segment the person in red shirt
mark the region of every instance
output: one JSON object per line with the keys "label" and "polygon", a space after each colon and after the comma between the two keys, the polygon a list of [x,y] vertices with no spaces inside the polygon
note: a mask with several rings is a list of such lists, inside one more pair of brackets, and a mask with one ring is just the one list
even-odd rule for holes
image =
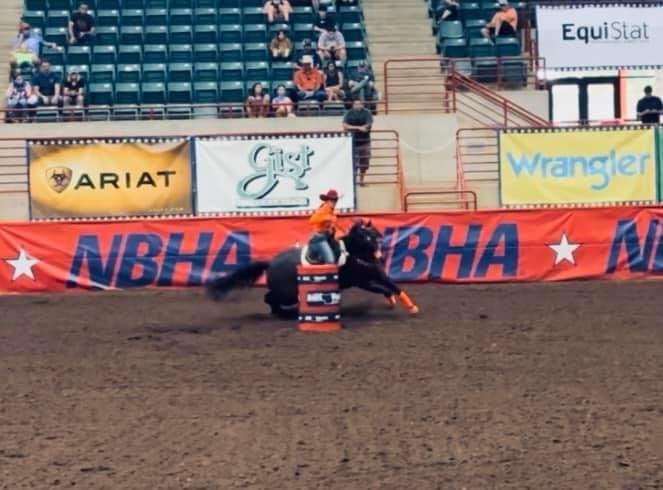
{"label": "person in red shirt", "polygon": [[296,71],[293,80],[297,90],[298,100],[317,100],[320,102],[326,101],[327,95],[323,88],[324,80],[322,72],[313,66],[313,58],[309,55],[303,55],[301,62],[302,68]]}
{"label": "person in red shirt", "polygon": [[342,232],[337,223],[337,217],[335,213],[335,208],[339,198],[339,194],[336,190],[332,189],[326,193],[319,196],[323,202],[320,206],[314,213],[309,220],[310,224],[313,225],[314,232],[309,242],[309,250],[315,252],[321,263],[327,264],[331,264],[335,263],[335,257],[330,242],[338,238],[338,235]]}

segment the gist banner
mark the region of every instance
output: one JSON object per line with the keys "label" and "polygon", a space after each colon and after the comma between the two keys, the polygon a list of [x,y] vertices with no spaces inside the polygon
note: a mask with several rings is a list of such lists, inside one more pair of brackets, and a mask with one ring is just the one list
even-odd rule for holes
{"label": "gist banner", "polygon": [[342,193],[337,208],[347,210],[355,209],[352,137],[343,133],[328,134],[286,135],[196,138],[197,207],[198,213],[251,214],[266,214],[311,211],[319,205],[319,195],[332,187]]}
{"label": "gist banner", "polygon": [[505,130],[500,132],[499,140],[500,152],[499,166],[501,203],[505,206],[588,204],[604,203],[655,202],[657,197],[656,184],[657,167],[655,130],[648,128],[632,128],[560,129]]}
{"label": "gist banner", "polygon": [[547,68],[573,69],[652,68],[663,65],[663,52],[660,48],[663,44],[663,10],[660,5],[623,2],[623,6],[614,1],[615,5],[538,5],[536,10],[539,56],[545,59]]}
{"label": "gist banner", "polygon": [[[383,250],[388,275],[398,281],[474,283],[483,282],[551,281],[598,278],[630,279],[660,276],[663,271],[663,209],[616,207],[612,208],[490,211],[469,213],[411,213],[368,216],[384,234]],[[256,219],[250,218],[148,220],[116,222],[62,222],[8,223],[0,225],[0,292],[16,292],[184,286],[201,286],[211,276],[228,273],[255,260],[268,260],[289,247],[306,242],[311,232],[308,222],[302,217]],[[341,224],[348,227],[353,216],[344,216]]]}
{"label": "gist banner", "polygon": [[59,140],[51,144],[45,141],[28,141],[31,208],[32,218],[90,217],[181,214],[192,213],[190,145],[187,140],[142,141],[138,139],[125,140]]}

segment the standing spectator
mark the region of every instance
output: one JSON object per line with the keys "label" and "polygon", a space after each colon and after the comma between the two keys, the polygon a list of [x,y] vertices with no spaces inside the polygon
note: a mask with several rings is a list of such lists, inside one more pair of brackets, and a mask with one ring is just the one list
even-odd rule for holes
{"label": "standing spectator", "polygon": [[266,14],[268,23],[280,22],[284,22],[288,23],[292,12],[292,8],[288,0],[269,0],[264,4],[263,12]]}
{"label": "standing spectator", "polygon": [[30,83],[26,81],[20,73],[10,82],[6,95],[7,97],[7,107],[12,110],[8,115],[8,119],[18,119],[25,114],[22,110],[36,107],[38,100],[36,95],[34,94]]}
{"label": "standing spectator", "polygon": [[85,91],[85,83],[81,78],[79,72],[73,71],[69,73],[66,81],[63,86],[63,100],[65,106],[74,106],[81,107],[84,105]]}
{"label": "standing spectator", "polygon": [[334,23],[334,20],[332,16],[328,14],[326,5],[321,5],[316,16],[314,23],[314,30],[321,35],[327,32],[330,25]]}
{"label": "standing spectator", "polygon": [[270,50],[272,55],[272,59],[280,61],[289,59],[292,51],[292,43],[283,30],[279,30],[275,37],[273,39],[270,45]]}
{"label": "standing spectator", "polygon": [[60,81],[58,75],[50,70],[50,63],[45,59],[41,64],[37,73],[33,78],[33,87],[41,105],[48,106],[54,106],[59,104],[61,90]]}
{"label": "standing spectator", "polygon": [[[311,39],[303,39],[302,48],[297,59],[301,60],[305,56],[310,56],[313,61],[313,67],[317,69],[321,69],[321,61],[319,56],[313,45]],[[297,69],[302,67],[298,61],[297,65]]]}
{"label": "standing spectator", "polygon": [[270,98],[269,94],[265,93],[261,83],[255,83],[250,90],[249,93],[246,104],[246,109],[249,117],[259,118],[267,115],[270,105]]}
{"label": "standing spectator", "polygon": [[40,49],[42,45],[52,48],[57,48],[57,44],[46,42],[40,34],[32,30],[30,24],[24,22],[20,24],[20,30],[15,41],[14,50],[10,57],[11,72],[13,72],[16,68],[22,64],[27,63],[39,64]]}
{"label": "standing spectator", "polygon": [[353,99],[359,98],[363,100],[373,100],[377,99],[377,92],[375,88],[375,79],[372,70],[366,62],[362,59],[356,69],[351,72],[348,82],[350,93]]}
{"label": "standing spectator", "polygon": [[363,186],[366,173],[369,167],[371,154],[371,141],[370,134],[373,122],[373,117],[370,111],[364,107],[362,99],[355,99],[351,108],[345,115],[343,121],[343,127],[345,131],[349,131],[353,133],[354,153],[359,179],[359,185]]}
{"label": "standing spectator", "polygon": [[87,45],[91,44],[94,38],[95,32],[95,21],[92,15],[89,14],[88,5],[84,2],[79,5],[79,9],[71,14],[69,23],[68,24],[69,40],[70,44]]}
{"label": "standing spectator", "polygon": [[437,6],[435,13],[435,18],[437,22],[446,21],[455,21],[459,20],[459,4],[458,0],[445,0]]}
{"label": "standing spectator", "polygon": [[329,24],[327,32],[320,35],[318,42],[319,53],[321,60],[329,60],[345,62],[346,56],[345,40],[341,32],[339,32],[334,24]]}
{"label": "standing spectator", "polygon": [[343,99],[344,95],[342,90],[343,84],[343,73],[337,69],[335,62],[329,60],[323,74],[324,76],[324,84],[327,95],[327,99],[330,101],[337,101]]}
{"label": "standing spectator", "polygon": [[513,37],[517,36],[517,31],[518,15],[516,9],[511,6],[507,0],[499,0],[500,10],[495,13],[492,19],[481,31],[482,35],[487,38],[504,37]]}
{"label": "standing spectator", "polygon": [[298,100],[310,100],[314,99],[323,102],[326,98],[326,93],[323,89],[323,76],[319,69],[312,67],[313,59],[309,56],[303,56],[301,62],[302,68],[296,71],[294,77],[294,83],[298,93]]}
{"label": "standing spectator", "polygon": [[663,111],[663,104],[660,98],[653,95],[653,91],[651,86],[646,86],[644,90],[645,96],[638,101],[637,106],[637,118],[644,124],[659,124],[660,120],[661,111]]}
{"label": "standing spectator", "polygon": [[293,103],[291,99],[287,95],[286,87],[282,84],[277,87],[276,94],[272,102],[272,106],[275,112],[275,116],[278,117],[294,116],[293,107]]}

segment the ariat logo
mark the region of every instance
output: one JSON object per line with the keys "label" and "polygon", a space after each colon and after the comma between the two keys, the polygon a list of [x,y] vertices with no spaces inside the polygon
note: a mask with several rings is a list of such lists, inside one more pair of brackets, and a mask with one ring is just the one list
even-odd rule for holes
{"label": "ariat logo", "polygon": [[72,176],[73,174],[72,170],[66,167],[53,167],[47,169],[46,173],[48,184],[56,193],[61,193],[68,187],[72,180]]}

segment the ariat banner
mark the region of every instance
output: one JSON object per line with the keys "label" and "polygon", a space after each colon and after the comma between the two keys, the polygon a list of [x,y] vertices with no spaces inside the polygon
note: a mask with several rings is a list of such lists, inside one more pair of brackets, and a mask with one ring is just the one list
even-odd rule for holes
{"label": "ariat banner", "polygon": [[131,139],[127,140],[105,140],[29,141],[31,214],[33,219],[46,218],[124,216],[187,214],[192,212],[192,184],[190,150],[190,143],[184,139],[148,140]]}
{"label": "ariat banner", "polygon": [[344,133],[289,135],[260,135],[241,137],[196,138],[197,208],[199,213],[246,214],[286,214],[312,211],[320,204],[319,195],[330,189],[336,189],[341,195],[336,208],[351,211],[355,206],[352,137]]}
{"label": "ariat banner", "polygon": [[[382,250],[387,274],[396,281],[460,283],[544,281],[588,279],[631,279],[660,278],[663,273],[663,210],[659,208],[613,207],[601,208],[491,211],[466,213],[403,213],[366,216],[384,235]],[[96,289],[127,289],[145,287],[200,287],[212,276],[229,273],[256,260],[268,260],[288,248],[306,243],[312,233],[306,217],[248,218],[204,218],[129,221],[6,223],[0,225],[0,292],[73,291]],[[341,217],[341,225],[348,229],[354,216]]]}
{"label": "ariat banner", "polygon": [[499,166],[501,202],[503,206],[587,204],[608,203],[643,203],[655,202],[657,198],[657,164],[655,131],[651,128],[599,128],[595,129],[534,129],[501,131],[499,136],[500,156]]}
{"label": "ariat banner", "polygon": [[663,10],[660,5],[623,2],[614,2],[614,5],[538,5],[536,9],[537,33],[539,56],[545,59],[546,67],[558,69],[583,69],[654,68],[663,65]]}

